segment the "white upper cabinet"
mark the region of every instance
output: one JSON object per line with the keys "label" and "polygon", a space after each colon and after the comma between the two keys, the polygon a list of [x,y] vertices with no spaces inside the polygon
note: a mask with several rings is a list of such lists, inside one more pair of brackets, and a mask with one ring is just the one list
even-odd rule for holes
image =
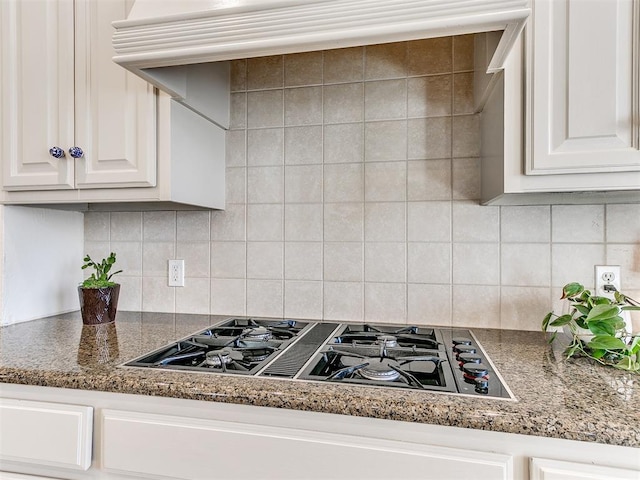
{"label": "white upper cabinet", "polygon": [[[156,182],[156,97],[152,86],[112,62],[111,22],[126,17],[130,4],[121,0],[7,0],[1,2],[2,130],[3,186],[5,190],[45,190],[155,186]],[[70,147],[79,147],[83,153],[77,159],[72,156]]]}
{"label": "white upper cabinet", "polygon": [[531,141],[526,174],[584,173],[640,171],[639,133],[640,129],[640,98],[639,51],[640,6],[636,0],[536,0],[533,4],[533,14],[531,28],[531,78],[530,93],[532,122]]}

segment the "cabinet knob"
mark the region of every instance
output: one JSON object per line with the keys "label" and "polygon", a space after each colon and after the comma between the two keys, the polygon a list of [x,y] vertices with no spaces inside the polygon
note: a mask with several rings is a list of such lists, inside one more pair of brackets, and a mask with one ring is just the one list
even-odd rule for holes
{"label": "cabinet knob", "polygon": [[55,146],[49,150],[50,155],[56,158],[61,158],[65,156],[65,154],[64,150],[59,147]]}
{"label": "cabinet knob", "polygon": [[83,156],[84,154],[83,150],[80,147],[74,146],[69,149],[69,154],[74,158],[79,158]]}

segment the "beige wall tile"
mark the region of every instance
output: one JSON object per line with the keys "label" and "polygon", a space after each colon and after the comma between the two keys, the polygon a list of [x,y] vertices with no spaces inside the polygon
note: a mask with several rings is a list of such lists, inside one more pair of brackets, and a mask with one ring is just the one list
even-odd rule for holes
{"label": "beige wall tile", "polygon": [[246,314],[252,316],[281,317],[284,315],[284,303],[283,281],[269,280],[247,280],[247,287]]}
{"label": "beige wall tile", "polygon": [[267,129],[247,130],[247,164],[250,166],[269,166],[282,165],[284,162],[284,128],[271,128]]}
{"label": "beige wall tile", "polygon": [[175,242],[177,237],[176,230],[176,212],[160,211],[156,212],[152,211],[143,213],[143,241],[148,242],[156,242],[160,241],[167,242]]}
{"label": "beige wall tile", "polygon": [[355,47],[351,48],[346,48],[324,51],[324,84],[362,81],[364,77],[364,47]]}
{"label": "beige wall tile", "polygon": [[285,128],[285,147],[284,156],[286,165],[313,164],[322,164],[323,158],[323,147],[322,126],[302,126],[300,127],[289,127]]}
{"label": "beige wall tile", "polygon": [[[225,196],[226,204],[230,204],[234,203],[245,204],[246,200],[247,171],[245,167],[232,167],[230,168],[226,168],[225,175]],[[177,233],[180,234],[180,228]]]}
{"label": "beige wall tile", "polygon": [[640,204],[634,204],[622,205],[612,204],[606,206],[606,238],[608,242],[625,243],[640,243]]}
{"label": "beige wall tile", "polygon": [[158,277],[144,276],[142,279],[142,306],[141,310],[145,312],[160,312],[175,313],[175,293],[176,287],[169,287],[167,281],[166,275],[163,277]]}
{"label": "beige wall tile", "polygon": [[284,80],[285,86],[294,86],[322,84],[323,53],[320,51],[287,55],[284,56]]}
{"label": "beige wall tile", "polygon": [[444,37],[408,42],[407,54],[408,70],[408,75],[424,75],[431,74],[448,73],[452,71],[452,41],[451,37]]}
{"label": "beige wall tile", "polygon": [[226,164],[227,167],[238,167],[246,165],[246,142],[247,130],[228,130],[226,133],[226,150],[225,154]]}
{"label": "beige wall tile", "polygon": [[285,279],[290,280],[323,280],[323,242],[285,242],[284,247],[285,256],[284,261],[285,274]]}
{"label": "beige wall tile", "polygon": [[474,69],[474,35],[471,34],[467,35],[461,35],[453,37],[453,63],[454,71],[466,71]]}
{"label": "beige wall tile", "polygon": [[247,198],[248,203],[282,203],[284,200],[284,167],[248,167]]}
{"label": "beige wall tile", "polygon": [[498,242],[500,239],[500,208],[493,206],[483,206],[470,202],[452,202],[453,242]]}
{"label": "beige wall tile", "polygon": [[468,73],[459,73],[454,75],[454,86],[453,93],[454,91],[453,112],[455,114],[474,114],[474,100],[473,96],[474,74],[470,72]]}
{"label": "beige wall tile", "polygon": [[247,86],[247,59],[240,59],[238,60],[234,60],[230,62],[230,88],[232,92],[246,90]]}
{"label": "beige wall tile", "polygon": [[230,94],[230,117],[229,119],[230,129],[234,130],[239,129],[243,129],[247,127],[247,92],[240,92]]}
{"label": "beige wall tile", "polygon": [[250,241],[282,241],[284,238],[284,206],[281,204],[257,204],[247,206],[247,239]]}
{"label": "beige wall tile", "polygon": [[277,56],[272,56],[253,58],[247,59],[247,86],[249,90],[271,88],[283,87],[283,57],[279,55]]}
{"label": "beige wall tile", "polygon": [[402,242],[365,242],[365,281],[369,282],[406,283],[406,243]]}
{"label": "beige wall tile", "polygon": [[284,255],[283,242],[247,242],[246,246],[247,250],[247,270],[246,274],[248,279],[262,279],[279,280],[283,279]]}
{"label": "beige wall tile", "polygon": [[525,243],[519,243],[517,244],[503,244],[501,247],[501,281],[503,285],[516,286],[531,286],[546,287],[550,286],[551,278],[551,252],[549,244],[535,243],[531,244]]}
{"label": "beige wall tile", "polygon": [[407,288],[406,284],[402,283],[365,283],[365,321],[373,321],[397,324],[406,324],[406,320],[407,314],[406,310],[407,296],[406,292]]}
{"label": "beige wall tile", "polygon": [[315,319],[322,319],[323,313],[323,299],[322,282],[314,281],[298,281],[293,280],[284,282],[284,316],[292,318]]}
{"label": "beige wall tile", "polygon": [[558,287],[562,288],[565,284],[572,282],[580,282],[588,288],[593,288],[594,284],[594,265],[603,265],[605,261],[605,246],[602,244],[590,244],[568,243],[566,244],[552,244],[552,255],[551,259],[552,271],[552,287]]}
{"label": "beige wall tile", "polygon": [[324,124],[342,123],[361,122],[364,117],[363,83],[349,83],[343,84],[324,86],[323,92]]}
{"label": "beige wall tile", "polygon": [[413,242],[451,242],[451,204],[448,202],[410,202],[407,204],[408,226],[408,241]]}
{"label": "beige wall tile", "polygon": [[211,278],[210,311],[211,314],[224,315],[246,315],[246,280],[242,279],[219,279]]}
{"label": "beige wall tile", "polygon": [[338,163],[359,162],[364,161],[364,124],[360,123],[351,123],[353,124],[324,125],[324,164]]}
{"label": "beige wall tile", "polygon": [[252,128],[283,127],[283,122],[284,103],[282,90],[269,90],[265,91],[248,92],[247,97],[247,127]]}
{"label": "beige wall tile", "polygon": [[[111,242],[110,247],[107,247],[108,252],[112,251],[116,253],[116,262],[111,271],[114,272],[122,269],[124,274],[128,276],[142,276],[143,272],[142,267],[142,242]],[[106,258],[108,254],[105,249],[105,253],[98,256],[91,255],[95,262],[99,262],[102,258]],[[118,279],[123,274],[118,274],[114,279]],[[88,268],[85,272],[89,272]]]}
{"label": "beige wall tile", "polygon": [[185,287],[176,288],[175,297],[176,313],[197,314],[208,314],[210,310],[210,282],[209,278],[189,278],[185,280]]}
{"label": "beige wall tile", "polygon": [[451,284],[451,243],[423,243],[409,242],[408,247],[408,282],[415,283],[444,284]]}
{"label": "beige wall tile", "polygon": [[451,155],[451,117],[435,117],[437,118],[415,119],[408,120],[408,132],[407,136],[408,148],[408,158],[420,160],[423,159],[438,159],[449,158]]}
{"label": "beige wall tile", "polygon": [[367,163],[365,167],[365,201],[369,202],[386,201],[405,201],[407,193],[407,166],[406,162],[378,162],[374,163]]}
{"label": "beige wall tile", "polygon": [[317,204],[289,204],[285,206],[285,241],[322,241],[323,237],[323,205],[319,203]]}
{"label": "beige wall tile", "polygon": [[322,87],[302,87],[296,88],[286,89],[284,97],[285,103],[285,125],[290,126],[321,124],[323,116],[322,103],[323,96]]}
{"label": "beige wall tile", "polygon": [[453,117],[453,145],[452,154],[454,158],[469,157],[476,157],[480,156],[480,144],[481,146],[479,114],[473,115],[462,115]]}
{"label": "beige wall tile", "polygon": [[361,321],[364,319],[364,307],[363,284],[359,282],[324,282],[323,294],[324,296],[324,303],[323,307],[324,313],[324,318],[328,320]]}
{"label": "beige wall tile", "polygon": [[142,311],[142,277],[136,276],[138,277],[119,275],[117,281],[121,286],[118,302],[118,310],[123,311]]}
{"label": "beige wall tile", "polygon": [[246,239],[246,225],[245,221],[246,209],[245,205],[227,205],[225,210],[211,211],[211,241],[242,241]]}
{"label": "beige wall tile", "polygon": [[434,325],[448,327],[452,326],[451,303],[451,285],[438,285],[416,284],[408,283],[408,312],[407,319],[409,324],[428,325]]}
{"label": "beige wall tile", "polygon": [[407,199],[411,201],[446,200],[450,200],[452,195],[451,159],[442,159],[440,160],[414,160],[407,162]]}
{"label": "beige wall tile", "polygon": [[[626,295],[629,290],[640,290],[640,243],[630,244],[608,244],[606,247],[606,265],[620,265],[621,269],[621,289]],[[633,297],[639,299],[630,294],[628,294]]]}
{"label": "beige wall tile", "polygon": [[365,237],[366,241],[385,241],[398,242],[406,240],[406,206],[404,203],[392,202],[370,202],[365,204]]}
{"label": "beige wall tile", "polygon": [[503,286],[501,289],[501,315],[500,328],[513,330],[540,331],[543,318],[551,309],[551,292],[549,287],[529,287]]}
{"label": "beige wall tile", "polygon": [[142,212],[112,212],[110,215],[110,241],[142,241]]}
{"label": "beige wall tile", "polygon": [[177,214],[177,242],[208,242],[210,239],[210,212],[206,211],[179,211]]}
{"label": "beige wall tile", "polygon": [[327,281],[335,281],[358,282],[363,281],[363,272],[364,268],[363,257],[363,243],[359,242],[326,242],[324,245],[324,263],[323,278]]}
{"label": "beige wall tile", "polygon": [[211,270],[211,276],[214,278],[245,278],[247,266],[247,244],[244,242],[212,242],[210,246],[211,258],[210,264]]}
{"label": "beige wall tile", "polygon": [[479,158],[454,158],[452,161],[452,196],[453,200],[473,200],[478,201],[480,198],[480,171],[481,163]]}
{"label": "beige wall tile", "polygon": [[457,285],[465,284],[468,285],[500,285],[500,245],[495,243],[453,243],[453,283]]}
{"label": "beige wall tile", "polygon": [[407,158],[407,122],[404,120],[388,121],[365,123],[365,161],[381,161],[404,160]]}
{"label": "beige wall tile", "polygon": [[400,79],[396,80],[373,81],[365,83],[365,121],[379,120],[402,119],[406,118],[407,114],[407,83],[406,79]]}
{"label": "beige wall tile", "polygon": [[588,243],[603,242],[605,229],[604,209],[604,205],[555,205],[551,207],[552,225],[552,242]]}
{"label": "beige wall tile", "polygon": [[333,164],[324,166],[324,201],[329,203],[334,202],[362,202],[364,198],[364,164]]}
{"label": "beige wall tile", "polygon": [[202,278],[209,278],[211,274],[210,267],[210,250],[211,244],[208,242],[194,242],[190,243],[184,242],[179,242],[176,246],[176,258],[185,260],[185,277],[189,278],[193,278],[197,277]]}
{"label": "beige wall tile", "polygon": [[451,74],[425,77],[414,77],[408,79],[408,117],[422,117],[445,116],[451,115],[452,107],[452,87]]}
{"label": "beige wall tile", "polygon": [[168,259],[175,259],[176,244],[172,242],[144,242],[142,252],[142,273],[144,277],[160,277],[167,281],[168,269]]}
{"label": "beige wall tile", "polygon": [[323,169],[322,165],[300,165],[296,166],[285,166],[285,203],[317,203],[322,202],[323,194]]}
{"label": "beige wall tile", "polygon": [[501,208],[501,236],[502,242],[542,242],[549,243],[551,234],[551,211],[549,206],[510,206]]}
{"label": "beige wall tile", "polygon": [[110,238],[110,229],[111,227],[110,212],[86,212],[84,215],[84,223],[85,241],[108,241]]}
{"label": "beige wall tile", "polygon": [[494,328],[500,328],[501,323],[500,312],[500,287],[496,286],[464,285],[453,285],[452,318],[452,326],[457,327]]}
{"label": "beige wall tile", "polygon": [[365,46],[365,79],[370,80],[374,79],[393,78],[402,77],[406,75],[406,56],[407,46],[406,42],[393,43]]}
{"label": "beige wall tile", "polygon": [[337,203],[333,204],[324,204],[324,241],[362,241],[364,238],[364,203]]}

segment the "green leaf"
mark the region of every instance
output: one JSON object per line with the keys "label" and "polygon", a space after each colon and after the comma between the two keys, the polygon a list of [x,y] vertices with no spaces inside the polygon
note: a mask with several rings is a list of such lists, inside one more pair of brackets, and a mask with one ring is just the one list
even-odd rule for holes
{"label": "green leaf", "polygon": [[563,326],[568,324],[572,321],[572,317],[570,314],[566,314],[559,317],[552,321],[549,325],[556,327],[561,326]]}
{"label": "green leaf", "polygon": [[584,286],[576,282],[566,284],[563,289],[563,294],[561,298],[562,299],[573,297],[575,296],[584,290]]}
{"label": "green leaf", "polygon": [[596,359],[600,359],[601,358],[606,354],[607,350],[601,349],[596,349],[591,352],[591,357]]}
{"label": "green leaf", "polygon": [[549,312],[544,318],[542,322],[542,331],[545,332],[547,331],[549,324],[550,321],[553,315],[553,312]]}
{"label": "green leaf", "polygon": [[586,322],[589,322],[597,320],[601,320],[611,318],[617,316],[619,310],[617,306],[613,305],[606,304],[606,305],[601,304],[593,307],[586,318]]}
{"label": "green leaf", "polygon": [[605,320],[594,320],[596,321],[589,322],[588,325],[589,330],[595,335],[604,335],[615,336],[616,330],[615,326],[612,322]]}
{"label": "green leaf", "polygon": [[588,315],[591,309],[583,305],[575,304],[574,303],[574,307],[580,314],[584,315]]}
{"label": "green leaf", "polygon": [[615,337],[604,335],[596,335],[587,345],[590,349],[595,350],[601,349],[612,350],[622,350],[626,349],[626,344],[620,339]]}
{"label": "green leaf", "polygon": [[622,309],[620,310],[629,310],[640,311],[640,306],[625,306],[620,308]]}
{"label": "green leaf", "polygon": [[626,370],[635,372],[640,371],[640,363],[632,358],[630,357],[623,357],[614,367]]}

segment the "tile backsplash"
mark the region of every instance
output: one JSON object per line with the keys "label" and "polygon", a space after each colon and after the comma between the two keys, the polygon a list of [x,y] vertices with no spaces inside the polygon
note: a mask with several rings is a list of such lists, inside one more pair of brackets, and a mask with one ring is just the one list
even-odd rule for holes
{"label": "tile backsplash", "polygon": [[[479,206],[479,118],[473,111],[473,37],[463,36],[233,61],[231,129],[227,132],[226,211],[97,212],[85,213],[85,249],[97,257],[113,249],[124,272],[117,277],[123,286],[119,307],[124,310],[289,317],[538,330],[542,316],[557,302],[561,286],[573,280],[593,284],[593,264],[621,264],[624,290],[640,298],[640,205],[606,205],[501,207]],[[186,287],[167,287],[167,259],[185,259]]]}

